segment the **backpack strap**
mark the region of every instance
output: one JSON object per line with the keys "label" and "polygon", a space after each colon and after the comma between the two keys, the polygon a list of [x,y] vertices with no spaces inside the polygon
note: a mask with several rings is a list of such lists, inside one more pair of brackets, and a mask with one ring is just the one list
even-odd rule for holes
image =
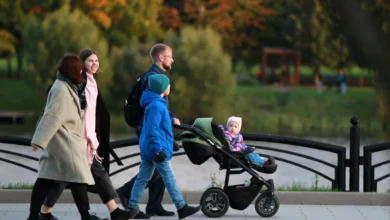
{"label": "backpack strap", "polygon": [[142,78],[141,81],[142,79],[141,86],[143,92],[147,87],[147,84],[149,76],[153,74],[158,74],[157,72],[149,71],[147,72],[146,72],[142,75],[141,76]]}

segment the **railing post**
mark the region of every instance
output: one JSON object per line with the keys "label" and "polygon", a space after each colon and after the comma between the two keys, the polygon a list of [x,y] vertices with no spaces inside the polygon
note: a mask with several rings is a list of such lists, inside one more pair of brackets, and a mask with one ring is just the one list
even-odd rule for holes
{"label": "railing post", "polygon": [[377,184],[375,180],[375,168],[371,166],[370,168],[371,170],[371,177],[370,181],[371,185],[371,192],[377,192]]}
{"label": "railing post", "polygon": [[351,192],[358,192],[359,190],[359,167],[360,145],[360,129],[358,123],[359,125],[359,118],[355,116],[353,116],[350,120],[350,121],[352,125],[350,128],[350,185],[349,187]]}
{"label": "railing post", "polygon": [[365,147],[364,148],[363,154],[364,160],[364,168],[363,166],[364,171],[363,178],[363,182],[364,192],[372,192],[371,180],[372,176],[371,170],[372,164],[372,154],[369,148]]}
{"label": "railing post", "polygon": [[336,173],[337,177],[335,177],[336,182],[337,180],[338,189],[343,192],[345,191],[346,179],[346,173],[345,175],[346,170],[346,166],[345,162],[346,158],[346,150],[344,147],[343,150],[338,153],[338,162],[337,171]]}

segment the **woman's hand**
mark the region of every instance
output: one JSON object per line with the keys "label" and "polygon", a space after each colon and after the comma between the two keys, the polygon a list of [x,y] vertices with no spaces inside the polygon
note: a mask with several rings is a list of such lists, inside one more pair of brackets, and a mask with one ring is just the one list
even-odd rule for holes
{"label": "woman's hand", "polygon": [[93,153],[94,149],[93,145],[90,139],[88,139],[87,145],[89,148],[91,153],[92,151]]}
{"label": "woman's hand", "polygon": [[37,145],[32,143],[32,145],[31,145],[33,149],[34,153],[35,152],[39,149],[41,149],[43,148]]}

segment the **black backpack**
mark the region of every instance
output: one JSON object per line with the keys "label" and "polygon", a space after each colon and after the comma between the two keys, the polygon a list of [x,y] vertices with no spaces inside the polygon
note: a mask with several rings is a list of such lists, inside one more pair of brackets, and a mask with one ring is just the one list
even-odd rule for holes
{"label": "black backpack", "polygon": [[140,123],[143,117],[144,109],[141,107],[140,102],[143,90],[142,87],[142,83],[144,75],[139,75],[136,82],[128,94],[126,101],[125,99],[124,108],[124,117],[127,124],[131,127],[136,128]]}

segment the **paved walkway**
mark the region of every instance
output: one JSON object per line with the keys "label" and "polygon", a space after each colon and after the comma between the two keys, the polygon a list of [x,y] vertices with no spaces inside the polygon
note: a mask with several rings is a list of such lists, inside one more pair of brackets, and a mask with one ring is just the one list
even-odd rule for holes
{"label": "paved walkway", "polygon": [[[390,206],[356,206],[314,205],[284,205],[282,204],[277,214],[270,219],[287,220],[344,220],[348,219],[359,220],[390,220]],[[0,204],[0,220],[25,220],[28,214],[29,204]],[[73,204],[57,204],[54,209],[53,213],[62,220],[79,220],[80,218],[75,205]],[[261,218],[256,212],[253,205],[243,211],[239,211],[231,209],[220,219],[229,219],[233,220],[246,219],[257,219]],[[100,217],[110,217],[104,205],[92,204],[91,207],[91,213],[94,212]],[[185,219],[194,220],[207,219],[200,210],[198,214]],[[161,217],[151,218],[154,219],[168,220],[178,219],[177,215],[172,217]],[[164,207],[169,210],[175,210],[174,205],[170,204],[165,204]],[[140,205],[141,210],[145,210],[145,205]]]}

